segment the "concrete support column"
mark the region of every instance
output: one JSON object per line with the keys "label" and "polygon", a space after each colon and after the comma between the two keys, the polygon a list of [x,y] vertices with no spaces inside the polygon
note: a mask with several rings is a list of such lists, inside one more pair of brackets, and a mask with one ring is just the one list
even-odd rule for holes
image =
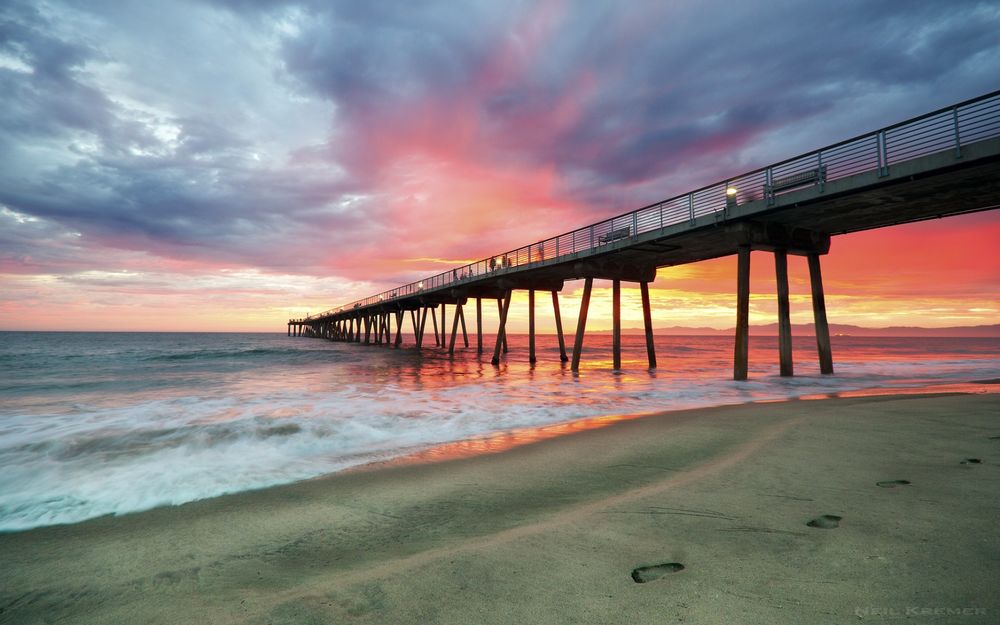
{"label": "concrete support column", "polygon": [[394,344],[396,348],[400,347],[402,343],[402,327],[403,311],[397,311],[395,315],[396,317],[396,334]]}
{"label": "concrete support column", "polygon": [[453,325],[448,350],[450,355],[454,354],[455,345],[458,328],[462,317],[462,305],[457,302],[454,314]]}
{"label": "concrete support column", "polygon": [[655,369],[657,366],[655,351],[653,331],[651,315],[651,309],[648,285],[648,282],[641,282],[640,286],[642,302],[648,364],[650,369]]}
{"label": "concrete support column", "polygon": [[833,374],[832,349],[826,311],[820,264],[820,258],[818,254],[809,254],[808,259],[812,296],[815,331],[819,357],[821,374]]}
{"label": "concrete support column", "polygon": [[613,344],[613,370],[621,370],[621,313],[620,309],[621,299],[621,291],[620,280],[616,279],[612,281],[612,286]]}
{"label": "concrete support column", "polygon": [[[503,337],[502,345],[503,353],[508,353],[508,344],[506,335],[504,332]],[[503,308],[504,306],[502,301],[498,298],[497,303],[498,307],[498,311],[501,316],[503,315]]]}
{"label": "concrete support column", "polygon": [[552,298],[557,337],[560,351],[560,360],[565,363],[569,360],[566,353],[565,342],[564,337],[557,291],[551,291]]}
{"label": "concrete support column", "polygon": [[446,350],[448,346],[448,330],[446,322],[447,312],[447,304],[441,303],[441,333],[442,349]]}
{"label": "concrete support column", "polygon": [[571,369],[571,370],[578,373],[586,324],[593,282],[593,278],[586,278],[577,327]]}
{"label": "concrete support column", "polygon": [[468,334],[464,312],[464,306],[462,306],[460,310],[460,318],[463,335],[464,348],[469,348],[469,341]]}
{"label": "concrete support column", "polygon": [[735,334],[734,365],[734,380],[746,380],[748,376],[749,328],[750,262],[750,246],[739,246],[738,251],[737,288],[737,314]]}
{"label": "concrete support column", "polygon": [[423,307],[422,311],[420,314],[420,318],[418,335],[416,345],[418,349],[422,348],[422,343],[425,331],[428,311],[428,307]]}
{"label": "concrete support column", "polygon": [[435,341],[435,345],[438,346],[441,344],[438,330],[437,317],[436,311],[438,306],[434,305],[436,306],[430,307],[431,316],[434,332]]}
{"label": "concrete support column", "polygon": [[534,289],[529,289],[529,302],[528,306],[529,310],[529,363],[533,364],[537,362],[536,355],[535,330],[535,293]]}
{"label": "concrete support column", "polygon": [[793,376],[792,345],[787,259],[787,250],[780,249],[774,251],[777,289],[780,371],[781,376]]}
{"label": "concrete support column", "polygon": [[477,332],[477,354],[483,354],[482,314],[482,303],[481,298],[476,298],[476,310]]}
{"label": "concrete support column", "polygon": [[512,297],[512,290],[507,290],[503,301],[500,308],[500,319],[494,352],[492,360],[493,365],[498,366],[500,362],[500,355],[502,347],[505,343],[506,336],[505,333],[505,328],[511,301]]}

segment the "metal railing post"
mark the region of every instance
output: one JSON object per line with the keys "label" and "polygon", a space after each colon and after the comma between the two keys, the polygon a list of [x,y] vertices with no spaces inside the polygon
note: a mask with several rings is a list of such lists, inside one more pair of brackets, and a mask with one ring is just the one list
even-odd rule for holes
{"label": "metal railing post", "polygon": [[961,148],[960,133],[958,111],[958,106],[953,107],[953,120],[955,140],[955,158],[961,158]]}
{"label": "metal railing post", "polygon": [[695,218],[694,206],[693,197],[693,192],[688,194],[688,198],[689,218],[692,223],[694,222]]}
{"label": "metal railing post", "polygon": [[883,177],[888,175],[887,148],[885,131],[879,131],[876,136],[876,147],[878,159],[878,176]]}
{"label": "metal railing post", "polygon": [[823,171],[822,149],[817,154],[817,175],[819,179],[819,184],[820,192],[823,192],[825,189],[825,185],[826,177]]}

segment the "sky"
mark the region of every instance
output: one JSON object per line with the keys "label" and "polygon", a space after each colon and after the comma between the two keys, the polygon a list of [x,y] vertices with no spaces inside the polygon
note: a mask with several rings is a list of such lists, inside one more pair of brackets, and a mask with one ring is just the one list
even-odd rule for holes
{"label": "sky", "polygon": [[[0,6],[0,330],[67,330],[284,331],[286,319],[326,309],[523,245],[807,151],[1000,88],[1000,5],[994,2],[877,0],[740,2],[462,1],[298,2],[233,0],[150,2],[5,0]],[[950,326],[1000,323],[1000,211],[835,237],[823,265],[829,321],[875,327],[894,325]],[[735,320],[735,261],[729,258],[660,270],[652,289],[655,325],[730,328]],[[776,321],[772,258],[753,253],[751,324]],[[790,263],[793,323],[812,319],[805,262],[793,257]],[[599,281],[588,327],[610,326],[610,288]],[[637,290],[624,289],[625,327],[642,324]],[[564,316],[574,318],[582,282],[571,282],[563,291]],[[526,326],[525,295],[517,294],[510,331]],[[541,329],[551,329],[549,308],[539,304]]]}

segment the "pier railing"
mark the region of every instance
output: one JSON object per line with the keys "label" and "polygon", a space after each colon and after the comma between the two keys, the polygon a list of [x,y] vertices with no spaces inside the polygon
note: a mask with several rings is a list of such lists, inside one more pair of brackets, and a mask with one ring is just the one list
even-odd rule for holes
{"label": "pier railing", "polygon": [[304,318],[305,321],[414,296],[426,292],[553,261],[568,260],[576,255],[597,252],[631,240],[641,234],[688,222],[705,215],[725,213],[727,206],[762,200],[773,203],[780,194],[866,172],[877,172],[879,176],[887,176],[893,164],[951,149],[960,157],[963,145],[1000,136],[1000,90],[990,93],[804,154],[553,237],[471,263]]}

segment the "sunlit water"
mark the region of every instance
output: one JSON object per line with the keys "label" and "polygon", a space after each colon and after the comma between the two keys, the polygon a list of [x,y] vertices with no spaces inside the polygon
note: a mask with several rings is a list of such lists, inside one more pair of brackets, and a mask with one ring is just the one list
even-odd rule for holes
{"label": "sunlit water", "polygon": [[526,337],[511,336],[511,351],[498,369],[472,350],[462,350],[452,359],[438,349],[395,349],[262,334],[0,333],[0,532],[129,512],[304,479],[375,461],[424,452],[440,444],[458,441],[474,451],[526,429],[562,433],[582,426],[585,418],[809,396],[868,388],[912,387],[993,378],[1000,372],[1000,339],[917,339],[833,337],[836,376],[820,376],[812,337],[795,338],[795,378],[778,377],[776,338],[752,337],[750,381],[732,382],[732,337],[656,337],[659,370],[648,372],[643,337],[624,336],[623,372],[611,372],[609,336],[588,335],[579,376],[559,361],[555,337],[539,337],[539,364],[528,365]]}

